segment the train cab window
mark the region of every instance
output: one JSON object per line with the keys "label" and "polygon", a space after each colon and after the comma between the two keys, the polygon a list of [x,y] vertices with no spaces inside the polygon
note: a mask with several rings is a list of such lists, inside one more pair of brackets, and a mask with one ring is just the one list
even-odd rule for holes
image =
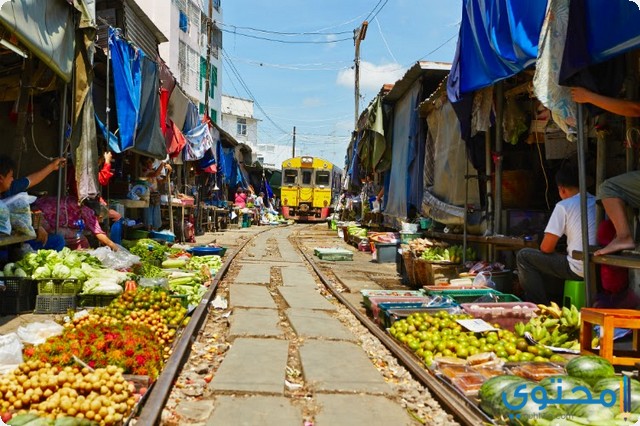
{"label": "train cab window", "polygon": [[328,171],[316,171],[316,173],[315,184],[319,186],[320,185],[328,187],[330,183],[330,172]]}
{"label": "train cab window", "polygon": [[310,185],[312,182],[312,174],[313,174],[312,170],[303,170],[302,173],[302,184],[305,185]]}
{"label": "train cab window", "polygon": [[292,169],[287,169],[284,171],[283,178],[283,184],[288,185],[293,185],[297,184],[298,178],[298,170]]}

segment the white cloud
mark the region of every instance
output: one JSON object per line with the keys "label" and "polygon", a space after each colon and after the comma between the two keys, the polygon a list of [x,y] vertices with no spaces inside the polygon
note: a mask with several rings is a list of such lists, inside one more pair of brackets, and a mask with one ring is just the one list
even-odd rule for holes
{"label": "white cloud", "polygon": [[[393,63],[377,65],[366,61],[361,61],[360,66],[360,88],[364,91],[371,91],[376,92],[380,90],[384,84],[390,83],[394,83],[404,75],[405,69],[399,64]],[[339,86],[354,87],[354,69],[340,70],[336,81]]]}

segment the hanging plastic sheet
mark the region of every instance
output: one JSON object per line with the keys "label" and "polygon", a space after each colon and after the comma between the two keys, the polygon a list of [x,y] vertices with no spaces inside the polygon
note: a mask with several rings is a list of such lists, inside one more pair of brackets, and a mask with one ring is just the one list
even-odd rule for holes
{"label": "hanging plastic sheet", "polygon": [[165,138],[162,133],[160,123],[160,107],[158,69],[157,64],[145,56],[142,60],[142,83],[140,105],[140,118],[135,139],[135,144],[133,150],[137,153],[157,159],[164,160],[167,155],[167,151]]}
{"label": "hanging plastic sheet", "polygon": [[197,161],[204,157],[205,153],[212,148],[213,144],[212,137],[209,131],[209,127],[206,123],[202,123],[184,135],[187,142],[184,153],[184,161]]}
{"label": "hanging plastic sheet", "polygon": [[166,134],[168,127],[168,121],[167,112],[170,94],[168,90],[161,86],[160,91],[160,124],[162,133],[166,136]]}
{"label": "hanging plastic sheet", "polygon": [[79,202],[89,198],[93,198],[100,194],[100,188],[98,180],[98,151],[96,135],[95,119],[95,115],[92,96],[86,96],[83,108],[79,119],[75,127],[71,136],[71,148],[72,158],[75,168],[75,174],[77,185],[77,194]]}
{"label": "hanging plastic sheet", "polygon": [[216,142],[215,140],[216,155],[218,171],[224,174],[226,167],[226,160],[223,152],[222,143],[220,139],[219,138]]}
{"label": "hanging plastic sheet", "polygon": [[225,177],[227,182],[231,185],[235,182],[236,165],[235,154],[235,150],[232,148],[222,148],[222,159],[223,159],[220,163],[222,171]]}
{"label": "hanging plastic sheet", "polygon": [[215,127],[210,127],[209,130],[211,135],[212,143],[212,147],[206,151],[204,156],[199,163],[199,167],[204,171],[208,173],[217,173],[217,166],[216,168],[217,160],[216,153],[217,149],[217,145],[220,139],[220,134],[219,130]]}
{"label": "hanging plastic sheet", "polygon": [[424,163],[425,149],[425,145],[424,140],[419,140],[420,134],[420,121],[419,113],[417,106],[420,100],[418,94],[413,101],[413,107],[410,113],[409,138],[409,150],[408,163],[409,167],[408,174],[408,204],[418,210],[422,202],[423,192],[423,179],[422,181]]}
{"label": "hanging plastic sheet", "polygon": [[134,47],[126,41],[120,38],[119,30],[109,27],[109,47],[112,59],[112,72],[115,91],[115,99],[119,131],[119,146],[121,152],[133,148],[139,118],[141,89],[142,82],[141,73],[141,61],[144,54],[141,50]]}

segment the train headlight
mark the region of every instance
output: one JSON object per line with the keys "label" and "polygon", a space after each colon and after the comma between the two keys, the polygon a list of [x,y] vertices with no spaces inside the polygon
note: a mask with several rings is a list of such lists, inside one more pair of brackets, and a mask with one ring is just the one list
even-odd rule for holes
{"label": "train headlight", "polygon": [[325,169],[328,167],[327,163],[324,163],[323,166]]}

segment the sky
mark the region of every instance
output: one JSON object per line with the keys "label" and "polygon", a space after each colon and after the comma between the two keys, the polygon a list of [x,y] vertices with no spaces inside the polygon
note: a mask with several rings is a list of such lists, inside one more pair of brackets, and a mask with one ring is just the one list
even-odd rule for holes
{"label": "sky", "polygon": [[271,1],[247,0],[222,0],[223,21],[219,26],[223,31],[222,93],[227,95],[254,100],[254,115],[258,120],[258,143],[292,146],[294,125],[296,129],[296,155],[320,156],[341,167],[355,122],[354,58],[356,53],[352,33],[367,19],[369,23],[365,38],[360,44],[360,90],[359,113],[365,108],[385,83],[394,83],[418,60],[451,62],[454,56],[461,16],[461,0],[275,0]]}

